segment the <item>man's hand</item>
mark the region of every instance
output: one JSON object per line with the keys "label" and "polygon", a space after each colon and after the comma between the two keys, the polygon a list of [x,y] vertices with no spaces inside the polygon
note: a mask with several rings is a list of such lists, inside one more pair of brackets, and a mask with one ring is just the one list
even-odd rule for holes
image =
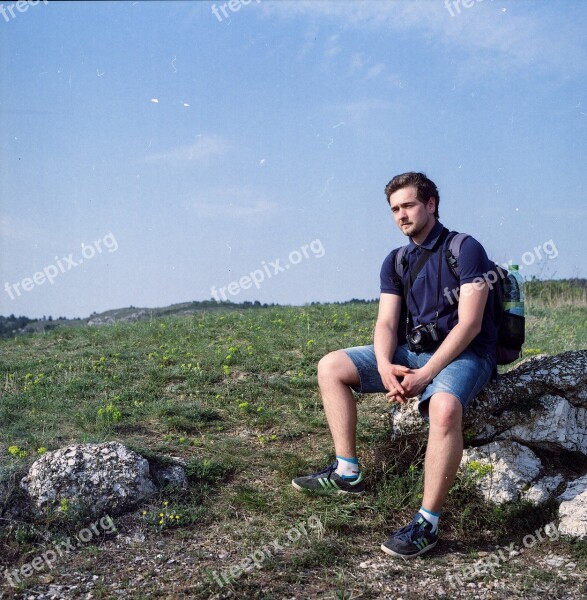
{"label": "man's hand", "polygon": [[426,367],[421,367],[423,368],[413,370],[403,378],[402,384],[406,397],[414,397],[421,393],[428,385],[432,381],[433,377],[431,377],[429,371]]}
{"label": "man's hand", "polygon": [[406,400],[406,395],[403,385],[399,382],[398,378],[404,378],[412,372],[408,367],[390,363],[379,370],[384,387],[389,391],[386,395],[390,402],[397,401],[403,404]]}

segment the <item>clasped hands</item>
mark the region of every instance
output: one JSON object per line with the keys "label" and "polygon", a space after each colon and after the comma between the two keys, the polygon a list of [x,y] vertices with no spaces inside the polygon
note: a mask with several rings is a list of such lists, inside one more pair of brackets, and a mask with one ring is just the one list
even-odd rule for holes
{"label": "clasped hands", "polygon": [[384,385],[388,392],[386,395],[389,403],[394,402],[405,403],[407,398],[415,397],[422,392],[432,380],[425,368],[413,369],[400,365],[390,363],[379,371]]}

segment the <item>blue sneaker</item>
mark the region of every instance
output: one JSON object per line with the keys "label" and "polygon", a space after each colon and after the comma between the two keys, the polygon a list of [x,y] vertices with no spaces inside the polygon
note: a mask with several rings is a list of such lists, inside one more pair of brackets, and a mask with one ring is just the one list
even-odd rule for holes
{"label": "blue sneaker", "polygon": [[414,518],[410,524],[391,534],[387,540],[381,545],[381,549],[388,554],[406,559],[415,557],[430,550],[436,545],[438,538],[438,530],[432,534],[432,524],[427,521],[419,512]]}
{"label": "blue sneaker", "polygon": [[337,459],[335,462],[320,472],[313,474],[296,478],[292,480],[292,486],[298,490],[308,490],[318,492],[324,492],[340,494],[362,494],[365,490],[365,484],[362,471],[355,480],[345,480],[335,472],[338,464]]}

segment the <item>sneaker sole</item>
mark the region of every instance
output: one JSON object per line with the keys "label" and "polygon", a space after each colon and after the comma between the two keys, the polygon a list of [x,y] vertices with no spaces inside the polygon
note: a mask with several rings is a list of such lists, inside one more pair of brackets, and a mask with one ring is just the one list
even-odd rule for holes
{"label": "sneaker sole", "polygon": [[403,558],[405,560],[407,560],[418,556],[434,548],[437,543],[437,540],[416,553],[407,555],[396,552],[387,547],[383,543],[381,546],[381,550],[390,555]]}
{"label": "sneaker sole", "polygon": [[309,492],[318,494],[323,495],[342,494],[353,495],[363,495],[366,491],[348,491],[340,489],[336,490],[331,490],[317,489],[315,490],[302,487],[296,483],[292,479],[292,485],[296,490],[304,492]]}

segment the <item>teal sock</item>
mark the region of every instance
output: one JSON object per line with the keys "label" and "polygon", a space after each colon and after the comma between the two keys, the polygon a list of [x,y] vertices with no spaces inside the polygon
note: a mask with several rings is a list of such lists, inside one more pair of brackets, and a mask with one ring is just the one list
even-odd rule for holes
{"label": "teal sock", "polygon": [[359,476],[360,472],[359,462],[357,458],[355,457],[348,458],[337,455],[338,464],[335,471],[342,479],[347,480],[355,480]]}
{"label": "teal sock", "polygon": [[432,533],[437,532],[439,519],[440,514],[432,512],[427,510],[422,506],[419,511],[419,512],[428,522],[432,524]]}

